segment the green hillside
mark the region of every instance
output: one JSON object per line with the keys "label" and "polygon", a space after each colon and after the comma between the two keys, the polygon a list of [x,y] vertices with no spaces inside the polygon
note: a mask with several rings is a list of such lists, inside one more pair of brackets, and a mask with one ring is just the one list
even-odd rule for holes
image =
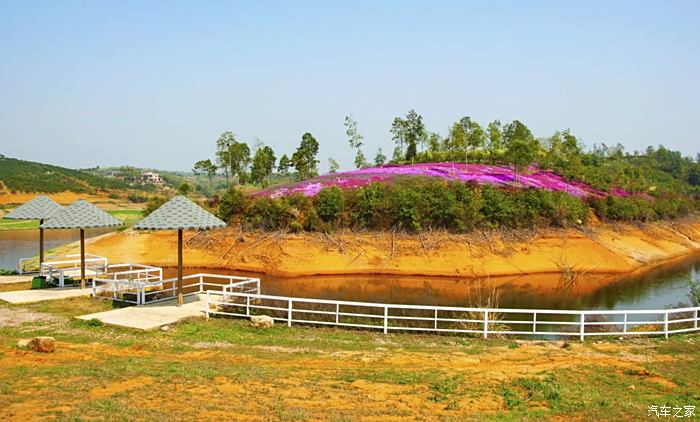
{"label": "green hillside", "polygon": [[92,193],[98,190],[110,190],[125,189],[129,186],[124,182],[90,174],[80,171],[57,166],[5,157],[0,155],[0,180],[7,191],[32,192],[44,192],[49,193],[53,192],[70,191],[84,193]]}

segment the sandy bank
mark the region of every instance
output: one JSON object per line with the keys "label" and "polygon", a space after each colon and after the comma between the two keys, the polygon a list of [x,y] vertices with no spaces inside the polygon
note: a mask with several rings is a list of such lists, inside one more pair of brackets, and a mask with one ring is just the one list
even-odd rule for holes
{"label": "sandy bank", "polygon": [[[589,274],[624,274],[646,269],[700,251],[700,217],[696,216],[682,221],[653,223],[641,225],[600,225],[581,231],[571,229],[549,230],[511,235],[484,233],[461,235],[433,232],[419,236],[384,233],[354,233],[347,231],[328,236],[321,234],[243,233],[234,227],[207,233],[186,233],[185,266],[242,270],[282,276],[303,276],[325,274],[379,274],[476,277],[531,274],[560,273],[562,266]],[[88,241],[87,250],[91,253],[107,256],[112,262],[139,262],[162,266],[176,265],[176,232],[141,232],[129,231],[108,234]],[[77,250],[77,245],[71,245],[70,250]]]}

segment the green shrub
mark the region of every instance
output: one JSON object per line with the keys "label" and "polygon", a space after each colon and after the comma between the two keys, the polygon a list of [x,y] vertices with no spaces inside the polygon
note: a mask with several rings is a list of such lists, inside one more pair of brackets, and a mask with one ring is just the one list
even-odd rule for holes
{"label": "green shrub", "polygon": [[222,196],[219,203],[217,213],[218,218],[228,223],[235,215],[240,215],[245,209],[246,198],[242,191],[241,191],[235,187],[231,187]]}
{"label": "green shrub", "polygon": [[517,226],[518,222],[515,215],[514,205],[505,189],[498,189],[486,184],[482,189],[482,193],[484,202],[481,212],[487,227],[491,227],[495,228],[502,227]]}
{"label": "green shrub", "polygon": [[244,221],[253,227],[271,230],[275,230],[289,227],[294,218],[287,198],[285,197],[274,199],[259,197],[254,199],[246,209]]}
{"label": "green shrub", "polygon": [[145,217],[149,215],[154,211],[164,204],[164,203],[168,201],[168,197],[150,197],[145,207],[142,211],[143,216]]}
{"label": "green shrub", "polygon": [[556,192],[540,189],[515,189],[418,178],[403,180],[392,184],[372,183],[362,188],[343,190],[337,187],[323,188],[314,199],[300,194],[272,199],[263,197],[249,198],[236,189],[225,194],[219,207],[219,216],[228,221],[236,215],[249,227],[270,230],[287,229],[293,231],[327,231],[337,227],[345,227],[375,230],[389,230],[393,228],[409,231],[426,230],[430,228],[464,232],[476,229],[503,228],[569,227],[587,223],[592,208],[601,219],[613,221],[646,221],[685,215],[694,209],[694,204],[675,197],[663,197],[652,199],[643,196],[621,197],[612,196],[602,199],[590,199],[586,201],[563,192]]}
{"label": "green shrub", "polygon": [[315,205],[316,213],[324,222],[333,223],[337,222],[340,218],[345,207],[344,198],[343,193],[339,187],[332,187],[322,189],[315,198]]}
{"label": "green shrub", "polygon": [[129,194],[127,197],[128,200],[133,203],[144,203],[148,201],[148,199],[146,196],[133,194]]}
{"label": "green shrub", "polygon": [[394,214],[394,218],[393,225],[399,228],[406,229],[412,231],[419,231],[421,228],[421,209],[420,211],[422,197],[418,189],[409,187],[405,189],[399,189],[393,192],[396,196],[396,211]]}
{"label": "green shrub", "polygon": [[387,185],[374,182],[366,187],[362,187],[355,190],[354,200],[350,203],[355,225],[361,228],[382,229],[387,229],[391,225],[392,219],[390,213],[391,204],[389,198]]}

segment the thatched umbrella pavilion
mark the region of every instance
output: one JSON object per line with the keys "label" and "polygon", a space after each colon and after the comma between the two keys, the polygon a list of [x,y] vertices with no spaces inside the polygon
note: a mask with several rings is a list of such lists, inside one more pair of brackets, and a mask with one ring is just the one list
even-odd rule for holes
{"label": "thatched umbrella pavilion", "polygon": [[38,195],[38,196],[16,208],[2,218],[8,219],[31,220],[39,220],[39,265],[44,261],[44,229],[41,225],[48,219],[59,213],[64,207],[60,205],[45,195]]}
{"label": "thatched umbrella pavilion", "polygon": [[134,225],[134,229],[141,230],[177,230],[178,234],[178,277],[177,284],[178,306],[183,305],[182,280],[183,254],[182,255],[183,239],[183,230],[191,229],[198,230],[205,230],[225,227],[226,223],[216,217],[183,196],[176,196],[154,211],[149,215]]}
{"label": "thatched umbrella pavilion", "polygon": [[122,225],[122,221],[101,210],[91,203],[85,200],[80,199],[67,206],[60,212],[49,220],[42,224],[42,227],[48,229],[80,229],[81,280],[81,289],[85,288],[85,244],[84,229],[89,228],[114,227]]}

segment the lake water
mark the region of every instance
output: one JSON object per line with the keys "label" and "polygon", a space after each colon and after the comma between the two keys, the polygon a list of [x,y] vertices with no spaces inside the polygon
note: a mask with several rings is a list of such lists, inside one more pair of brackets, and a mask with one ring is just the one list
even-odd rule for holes
{"label": "lake water", "polygon": [[[688,277],[700,280],[700,253],[688,258],[643,274],[623,277],[599,275],[581,275],[574,284],[566,285],[559,274],[530,275],[476,279],[442,277],[362,276],[281,277],[247,274],[262,278],[262,289],[265,294],[368,302],[454,306],[485,306],[490,299],[492,305],[503,308],[576,309],[659,309],[682,302],[689,303]],[[38,230],[0,231],[0,268],[15,269],[19,258],[38,255]],[[79,239],[79,230],[45,230],[47,250]],[[186,275],[201,272],[237,275],[247,275],[240,271],[185,268]],[[110,232],[111,229],[86,230],[86,238]],[[164,275],[171,277],[175,275],[174,268],[167,268]]]}
{"label": "lake water", "polygon": [[[352,301],[406,304],[452,306],[484,306],[491,297],[491,303],[503,308],[554,309],[659,309],[680,303],[689,303],[688,277],[700,280],[700,253],[688,258],[643,274],[619,277],[589,275],[580,277],[574,286],[563,286],[560,275],[552,274],[512,277],[496,277],[482,280],[451,278],[383,276],[337,276],[283,277],[249,274],[238,271],[198,268],[184,268],[184,274],[190,274],[204,272],[233,275],[248,275],[261,278],[262,294]],[[164,272],[165,277],[175,277],[175,268],[167,268]]]}
{"label": "lake water", "polygon": [[[9,269],[17,269],[18,261],[21,258],[38,256],[39,250],[39,229],[29,229],[27,230],[6,230],[0,231],[0,268]],[[45,230],[45,250],[48,251],[53,248],[79,240],[81,232],[77,229],[57,229],[55,230]],[[86,229],[85,234],[86,238],[97,236],[115,230],[112,228],[103,228],[101,229]]]}

